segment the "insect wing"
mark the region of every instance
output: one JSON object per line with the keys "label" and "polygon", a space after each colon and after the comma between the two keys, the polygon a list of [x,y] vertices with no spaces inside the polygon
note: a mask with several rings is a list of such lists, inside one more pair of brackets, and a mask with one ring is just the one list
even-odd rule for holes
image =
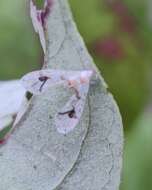
{"label": "insect wing", "polygon": [[[56,116],[55,121],[56,127],[58,132],[63,134],[67,134],[73,130],[77,125],[79,122],[84,109],[85,104],[87,95],[89,88],[89,84],[83,84],[85,85],[81,85],[79,89],[80,90],[81,98],[79,99],[75,96],[77,95],[73,95],[67,103]],[[70,111],[71,110],[73,111],[73,115],[71,116],[69,115]],[[69,112],[67,111],[68,109],[69,111]]]}
{"label": "insect wing", "polygon": [[33,94],[39,94],[46,91],[49,87],[53,86],[53,85],[65,83],[65,80],[62,79],[62,74],[65,72],[58,70],[51,70],[47,69],[49,70],[40,70],[31,72],[27,74],[22,77],[21,82],[25,89]]}
{"label": "insect wing", "polygon": [[[74,116],[71,118],[70,119],[68,112],[67,114],[66,112],[73,109],[73,102],[76,102],[77,100],[75,96],[74,94],[62,109],[61,109],[59,113],[58,112],[55,118],[55,125],[57,129],[58,132],[62,134],[66,134],[73,130],[79,121],[78,117]],[[64,114],[65,112],[66,114]]]}
{"label": "insect wing", "polygon": [[50,87],[57,84],[68,84],[68,81],[72,79],[70,78],[74,79],[75,82],[76,80],[76,87],[79,92],[83,94],[86,90],[86,86],[89,85],[89,81],[86,82],[81,84],[79,78],[80,74],[81,76],[82,71],[73,71],[55,70],[48,69],[46,70],[40,70],[31,72],[25,75],[21,80],[22,84],[25,88],[25,89],[33,94],[39,94],[45,91]]}

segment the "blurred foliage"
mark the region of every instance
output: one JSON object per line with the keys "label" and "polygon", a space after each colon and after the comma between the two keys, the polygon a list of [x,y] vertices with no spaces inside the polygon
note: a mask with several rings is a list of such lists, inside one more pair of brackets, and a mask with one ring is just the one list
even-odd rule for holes
{"label": "blurred foliage", "polygon": [[0,68],[0,79],[8,79],[20,77],[25,73],[29,71],[33,70],[39,67],[40,62],[40,58],[38,55],[39,53],[40,45],[38,45],[37,36],[33,33],[32,35],[33,30],[30,19],[29,19],[28,15],[29,13],[27,5],[27,1],[15,0],[13,0],[13,4],[10,0],[1,0],[0,3],[0,24],[1,22],[0,31],[0,61],[1,59]]}
{"label": "blurred foliage", "polygon": [[[135,30],[131,33],[121,30],[120,22],[123,15],[116,15],[115,13],[108,4],[105,0],[70,0],[71,6],[73,11],[74,17],[77,23],[80,33],[82,34],[91,54],[92,54],[97,65],[109,86],[110,91],[112,92],[116,99],[119,105],[122,114],[125,127],[130,126],[133,121],[142,110],[149,95],[149,74],[151,67],[150,61],[152,57],[151,51],[152,47],[152,40],[151,36],[152,32],[148,26],[147,20],[146,5],[145,1],[133,0],[135,1],[130,0],[122,1],[126,9],[127,9],[130,20],[135,20],[134,23],[126,23],[126,27],[131,27]],[[105,58],[104,53],[109,50],[104,47],[97,53],[94,47],[95,42],[102,43],[104,39],[113,40],[118,41],[121,46],[119,47],[113,47],[112,51],[116,54],[112,59]],[[121,49],[124,55],[123,56],[119,56],[121,53]],[[110,53],[114,53],[109,51],[109,56],[110,58]],[[117,46],[114,43],[113,46]],[[101,50],[101,56],[99,54]]]}
{"label": "blurred foliage", "polygon": [[152,144],[152,140],[151,136],[152,132],[152,122],[151,113],[142,115],[136,122],[135,122],[133,130],[128,132],[126,136],[125,142],[124,161],[123,175],[122,182],[121,190],[148,190],[152,189],[152,160],[152,150],[151,148]]}

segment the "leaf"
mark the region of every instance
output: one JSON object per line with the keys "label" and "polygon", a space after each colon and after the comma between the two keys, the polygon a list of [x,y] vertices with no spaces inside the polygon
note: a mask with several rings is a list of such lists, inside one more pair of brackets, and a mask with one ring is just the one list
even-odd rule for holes
{"label": "leaf", "polygon": [[[152,175],[152,164],[151,166],[152,157],[151,148],[152,144],[152,140],[151,136],[152,132],[152,120],[151,116],[152,112],[150,111],[146,112],[142,114],[141,114],[134,124],[132,132],[127,134],[126,141],[124,156],[124,167],[122,185],[121,189],[126,190],[145,190],[146,185],[150,190],[152,187],[151,177]],[[134,175],[131,174],[134,173]]]}

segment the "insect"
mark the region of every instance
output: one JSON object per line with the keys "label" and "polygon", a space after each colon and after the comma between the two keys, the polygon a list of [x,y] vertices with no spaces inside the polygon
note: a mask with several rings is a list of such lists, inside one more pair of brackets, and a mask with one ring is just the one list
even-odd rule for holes
{"label": "insect", "polygon": [[63,108],[61,108],[59,112],[55,115],[55,125],[59,133],[66,134],[73,130],[75,128],[79,121],[83,112],[87,95],[89,90],[90,81],[93,74],[93,70],[74,71],[56,70],[46,69],[48,70],[44,70],[34,71],[25,75],[21,80],[22,84],[25,88],[27,90],[31,93],[34,94],[41,94],[47,90],[51,87],[55,85],[64,85],[69,88],[73,89],[74,93],[69,99]]}
{"label": "insect", "polygon": [[42,10],[38,10],[36,7],[36,6],[33,2],[33,0],[30,0],[30,14],[32,21],[35,32],[39,34],[40,41],[45,55],[46,51],[46,45],[45,34],[46,24],[46,20],[49,14],[53,3],[52,4],[52,0],[45,0],[44,7]]}

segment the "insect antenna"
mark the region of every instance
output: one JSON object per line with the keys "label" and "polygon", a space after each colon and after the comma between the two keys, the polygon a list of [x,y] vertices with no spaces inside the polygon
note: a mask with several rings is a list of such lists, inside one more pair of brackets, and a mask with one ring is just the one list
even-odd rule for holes
{"label": "insect antenna", "polygon": [[49,78],[50,77],[45,76],[41,76],[40,78],[39,76],[39,81],[43,82],[42,83],[39,89],[40,93],[41,91],[42,93],[43,87]]}

